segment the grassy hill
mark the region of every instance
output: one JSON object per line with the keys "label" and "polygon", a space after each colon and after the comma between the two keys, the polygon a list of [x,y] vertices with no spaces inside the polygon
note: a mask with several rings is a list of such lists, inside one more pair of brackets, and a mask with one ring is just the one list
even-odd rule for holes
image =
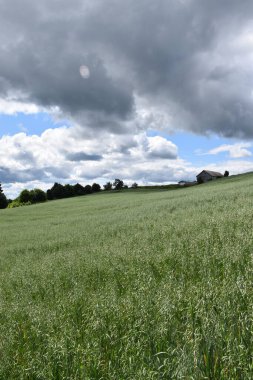
{"label": "grassy hill", "polygon": [[252,317],[253,303],[253,173],[219,180],[196,187],[167,191],[132,191],[89,196],[0,211],[0,379],[86,379],[131,380],[177,379],[253,379],[252,351],[253,347]]}

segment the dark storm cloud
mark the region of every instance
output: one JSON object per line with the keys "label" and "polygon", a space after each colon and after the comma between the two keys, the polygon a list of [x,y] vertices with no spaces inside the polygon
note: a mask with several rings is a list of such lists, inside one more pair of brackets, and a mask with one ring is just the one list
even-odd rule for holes
{"label": "dark storm cloud", "polygon": [[[85,32],[86,17],[88,17],[88,13],[80,11],[83,7],[79,1],[74,1],[70,8],[67,1],[45,1],[43,6],[39,4],[35,5],[33,1],[24,1],[21,7],[20,1],[15,1],[11,4],[1,1],[0,6],[2,37],[0,38],[1,44],[1,51],[0,77],[2,84],[1,91],[3,95],[18,93],[19,98],[34,102],[42,106],[51,107],[58,106],[66,116],[75,118],[80,121],[85,119],[85,112],[100,114],[105,118],[116,117],[121,120],[125,120],[133,112],[133,99],[131,87],[126,81],[109,75],[104,63],[103,57],[97,49],[93,49],[93,42],[89,40],[89,31]],[[79,69],[82,64],[87,65],[90,71],[90,77],[85,79],[81,77]],[[84,32],[86,37],[80,36]],[[61,13],[60,8],[66,11]]]}
{"label": "dark storm cloud", "polygon": [[[70,168],[63,165],[62,167],[49,166],[44,168],[43,170],[43,174],[44,172],[47,179],[48,177],[51,181],[60,180],[64,180],[69,179],[70,169]],[[39,178],[42,179],[44,178]]]}
{"label": "dark storm cloud", "polygon": [[[135,118],[135,95],[145,99],[147,105],[154,105],[170,116],[174,129],[185,128],[201,134],[213,132],[226,136],[253,137],[253,120],[251,92],[253,81],[249,52],[233,44],[243,30],[250,30],[253,11],[253,2],[249,0],[156,0],[127,0],[89,1],[45,0],[41,3],[30,0],[14,0],[10,2],[0,0],[0,91],[2,96],[15,95],[20,100],[25,99],[46,107],[58,106],[63,114],[74,119],[94,131],[100,128],[120,133],[125,131],[124,122]],[[80,65],[87,65],[90,71],[90,77],[85,79],[80,76],[79,69]]]}
{"label": "dark storm cloud", "polygon": [[0,182],[7,183],[13,183],[17,182],[24,183],[31,181],[37,181],[52,182],[58,180],[65,180],[69,178],[69,172],[67,169],[63,168],[52,167],[36,168],[37,167],[26,169],[27,170],[21,169],[17,169],[0,166]]}
{"label": "dark storm cloud", "polygon": [[39,169],[35,168],[36,169],[22,170],[13,169],[11,170],[6,167],[0,167],[0,180],[5,183],[12,183],[19,182],[24,183],[29,181],[40,180],[45,180],[49,177],[48,176],[43,169]]}
{"label": "dark storm cloud", "polygon": [[99,161],[103,158],[101,157],[103,156],[94,154],[89,154],[82,152],[78,152],[74,153],[69,153],[66,155],[66,159],[70,161],[76,162],[83,161]]}

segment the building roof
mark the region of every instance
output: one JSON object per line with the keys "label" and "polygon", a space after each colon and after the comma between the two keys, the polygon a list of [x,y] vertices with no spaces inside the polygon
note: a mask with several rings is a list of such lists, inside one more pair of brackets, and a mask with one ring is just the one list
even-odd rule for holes
{"label": "building roof", "polygon": [[223,175],[221,173],[213,171],[207,170],[203,170],[202,172],[197,175],[198,176],[204,172],[205,172],[214,177],[223,177]]}

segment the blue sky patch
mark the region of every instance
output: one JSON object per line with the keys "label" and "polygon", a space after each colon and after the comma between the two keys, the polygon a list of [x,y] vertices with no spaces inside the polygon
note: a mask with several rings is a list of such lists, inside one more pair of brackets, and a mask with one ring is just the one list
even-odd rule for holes
{"label": "blue sky patch", "polygon": [[43,113],[31,114],[18,113],[14,115],[10,115],[0,114],[0,136],[7,135],[11,136],[21,132],[27,133],[25,134],[29,135],[41,135],[44,131],[48,129],[52,129],[60,127],[64,125],[69,125],[68,121],[55,121],[47,112]]}

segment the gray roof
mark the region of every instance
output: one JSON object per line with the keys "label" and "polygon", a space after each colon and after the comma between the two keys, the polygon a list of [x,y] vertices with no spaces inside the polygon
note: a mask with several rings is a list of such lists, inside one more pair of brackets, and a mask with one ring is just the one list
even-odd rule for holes
{"label": "gray roof", "polygon": [[207,170],[203,170],[202,172],[197,175],[198,176],[204,172],[205,172],[214,177],[223,177],[223,175],[221,173],[213,171]]}

